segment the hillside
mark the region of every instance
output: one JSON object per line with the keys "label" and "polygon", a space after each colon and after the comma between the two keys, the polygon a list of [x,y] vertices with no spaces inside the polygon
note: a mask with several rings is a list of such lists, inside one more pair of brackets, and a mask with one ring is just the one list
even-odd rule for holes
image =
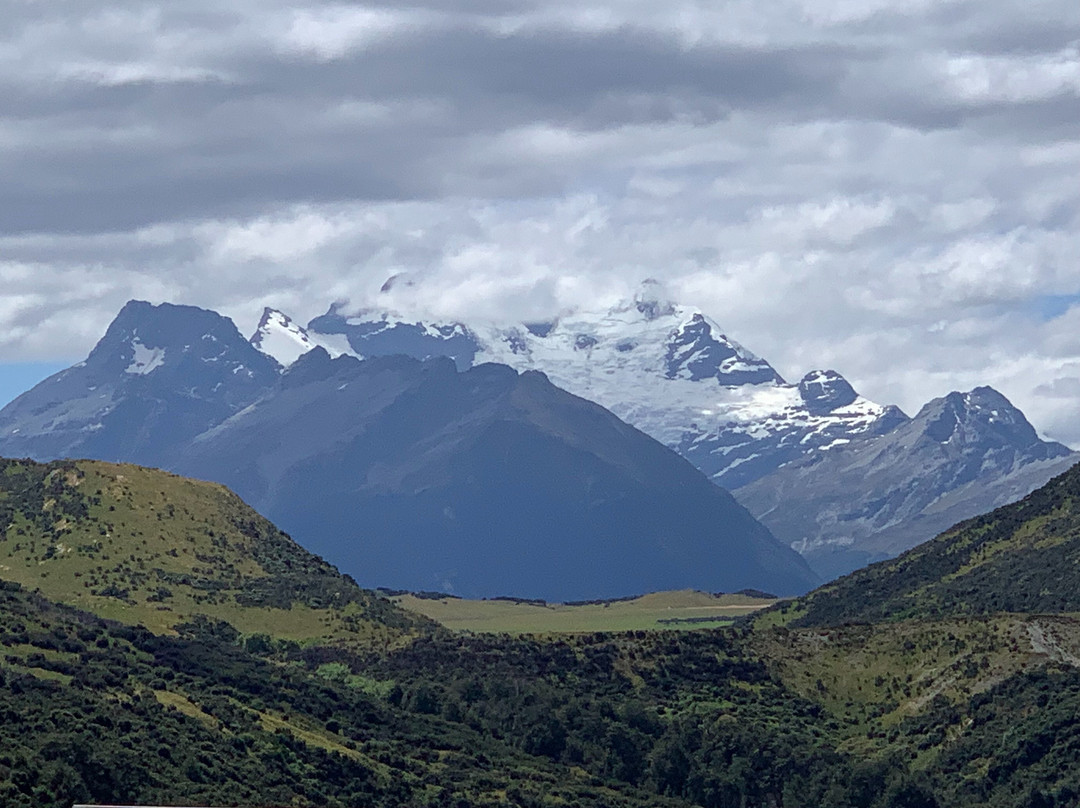
{"label": "hillside", "polygon": [[326,808],[460,805],[507,806],[608,805],[617,808],[688,805],[611,777],[598,777],[525,751],[466,724],[435,715],[412,694],[386,687],[375,692],[334,678],[334,666],[305,666],[296,644],[241,642],[230,626],[201,619],[179,626],[180,637],[163,637],[55,605],[10,583],[0,583],[0,780],[0,804],[14,808],[69,808],[73,803],[169,805],[285,805]]}
{"label": "hillside", "polygon": [[1018,502],[959,524],[940,536],[896,558],[870,566],[823,587],[795,602],[781,607],[792,625],[831,625],[849,622],[934,618],[963,615],[986,615],[1001,612],[1024,613],[1080,613],[1080,467],[1074,467]]}
{"label": "hillside", "polygon": [[200,614],[227,621],[245,633],[264,633],[289,640],[383,644],[421,628],[422,622],[395,608],[304,549],[220,485],[200,482],[145,468],[94,461],[57,461],[43,465],[32,461],[0,460],[0,523],[7,528],[0,536],[0,578],[40,590],[44,596],[127,624],[143,624],[156,631],[168,631]]}
{"label": "hillside", "polygon": [[[141,468],[95,463],[5,461],[0,509],[8,521],[6,570],[61,595],[73,585],[82,604],[132,621],[157,616],[166,635],[94,617],[4,582],[0,593],[0,802],[20,808],[66,808],[72,803],[366,805],[375,806],[680,806],[783,805],[787,808],[856,808],[1069,806],[1080,793],[1080,752],[1074,714],[1080,707],[1080,623],[1071,617],[1001,613],[827,627],[798,627],[794,611],[766,613],[753,629],[558,634],[540,638],[428,632],[300,549],[265,522],[250,524],[251,512],[223,488]],[[1076,480],[1067,480],[1013,523],[1013,531],[1042,531],[1026,550],[1010,546],[1012,567],[1073,535],[1063,504],[1075,500]],[[642,600],[656,606],[699,605],[702,593],[671,593]],[[184,569],[190,574],[161,602],[155,580]],[[1004,529],[1008,514],[987,516],[985,535]],[[365,633],[349,622],[360,608],[369,624]],[[325,598],[350,600],[346,607],[320,608]],[[244,591],[279,605],[245,602]],[[235,626],[201,614],[226,615]]]}

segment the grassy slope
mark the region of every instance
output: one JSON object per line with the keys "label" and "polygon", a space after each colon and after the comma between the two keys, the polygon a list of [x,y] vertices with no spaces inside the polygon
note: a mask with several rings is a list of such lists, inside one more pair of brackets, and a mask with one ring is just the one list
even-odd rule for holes
{"label": "grassy slope", "polygon": [[903,765],[931,786],[941,806],[991,805],[995,806],[1074,805],[1080,788],[1080,732],[1075,731],[1074,711],[1080,703],[1080,621],[1067,615],[1001,615],[806,628],[758,627],[749,637],[756,657],[765,661],[771,673],[797,694],[821,704],[845,726],[838,736],[837,749],[865,760],[887,761],[889,766]]}
{"label": "grassy slope", "polygon": [[135,466],[88,461],[63,461],[44,465],[22,461],[0,461],[0,523],[7,527],[0,537],[0,577],[40,590],[47,597],[108,618],[166,633],[197,614],[227,621],[244,633],[262,633],[294,641],[343,642],[382,646],[421,628],[423,619],[403,613],[372,593],[362,590],[328,564],[304,550],[223,487]]}
{"label": "grassy slope", "polygon": [[730,624],[734,618],[746,615],[772,604],[773,600],[726,594],[719,596],[692,590],[648,594],[635,599],[573,605],[504,600],[467,600],[455,598],[435,599],[408,594],[394,597],[394,601],[405,609],[425,616],[453,630],[515,634],[530,633],[623,631],[657,629],[689,629],[712,628]]}
{"label": "grassy slope", "polygon": [[959,524],[942,535],[890,561],[875,564],[829,584],[760,618],[763,622],[803,626],[904,619],[930,619],[966,615],[988,615],[1001,612],[1022,613],[1080,613],[1080,467],[1073,468],[1020,501]]}

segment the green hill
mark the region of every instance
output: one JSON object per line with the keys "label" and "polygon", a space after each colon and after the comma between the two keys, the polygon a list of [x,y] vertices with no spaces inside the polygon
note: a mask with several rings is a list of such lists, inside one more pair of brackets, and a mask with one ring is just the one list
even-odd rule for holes
{"label": "green hill", "polygon": [[428,626],[422,618],[405,612],[356,584],[324,561],[305,550],[221,485],[201,482],[150,469],[92,461],[60,461],[44,464],[23,460],[0,460],[0,545],[0,577],[40,591],[46,597],[112,619],[166,633],[198,614],[226,621],[245,634],[264,634],[286,640],[385,645]]}
{"label": "green hill", "polygon": [[797,626],[834,625],[846,623],[1008,613],[1080,613],[1080,465],[1058,477],[1020,501],[959,524],[938,537],[894,559],[867,567],[825,586],[760,618],[761,623],[779,622]]}
{"label": "green hill", "polygon": [[[1071,472],[1018,504],[960,526],[920,551],[854,575],[733,629],[556,633],[542,637],[453,633],[406,614],[306,552],[221,487],[144,469],[100,463],[3,461],[0,465],[0,566],[0,749],[0,805],[65,808],[74,802],[166,804],[556,808],[565,805],[638,807],[929,808],[1074,806],[1080,798],[1080,628],[1071,581],[1078,477]],[[662,605],[696,607],[700,593],[666,593]]]}

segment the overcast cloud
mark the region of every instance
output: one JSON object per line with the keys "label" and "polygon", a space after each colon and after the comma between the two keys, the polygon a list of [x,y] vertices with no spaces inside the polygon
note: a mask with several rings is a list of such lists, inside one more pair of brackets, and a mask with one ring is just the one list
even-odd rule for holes
{"label": "overcast cloud", "polygon": [[355,4],[326,2],[7,0],[0,50],[0,361],[81,359],[125,300],[134,297],[215,307],[249,333],[264,305],[278,306],[304,322],[340,298],[362,306],[390,274],[409,270],[420,280],[408,304],[451,317],[545,317],[581,302],[615,299],[649,276],[664,279],[681,300],[701,306],[790,379],[823,365],[840,370],[868,397],[913,411],[931,396],[991,383],[1019,404],[1043,433],[1080,447],[1080,6],[1073,0],[802,0],[658,3],[653,0],[451,0]]}

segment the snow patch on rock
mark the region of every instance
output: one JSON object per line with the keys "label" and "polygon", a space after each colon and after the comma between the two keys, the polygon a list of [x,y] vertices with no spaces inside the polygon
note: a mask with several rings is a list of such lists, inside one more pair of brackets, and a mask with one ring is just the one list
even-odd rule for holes
{"label": "snow patch on rock", "polygon": [[145,345],[136,337],[132,342],[132,346],[134,353],[130,365],[125,369],[125,373],[133,375],[148,375],[164,364],[166,351],[162,348],[150,348]]}

